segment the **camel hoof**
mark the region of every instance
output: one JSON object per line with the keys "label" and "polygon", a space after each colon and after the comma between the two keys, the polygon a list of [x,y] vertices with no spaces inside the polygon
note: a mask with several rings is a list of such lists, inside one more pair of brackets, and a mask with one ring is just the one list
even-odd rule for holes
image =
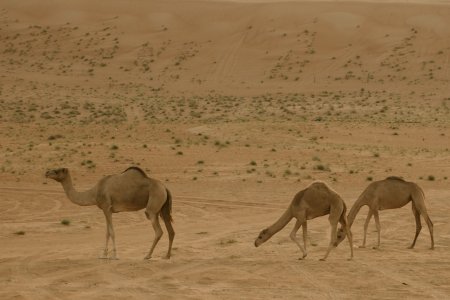
{"label": "camel hoof", "polygon": [[366,248],[366,246],[365,245],[361,245],[361,246],[358,247],[360,248]]}
{"label": "camel hoof", "polygon": [[314,247],[318,245],[317,243],[311,243],[311,246],[315,246]]}
{"label": "camel hoof", "polygon": [[381,249],[377,246],[373,246],[372,249],[377,250]]}
{"label": "camel hoof", "polygon": [[148,255],[144,257],[144,260],[150,260],[151,258],[152,257]]}
{"label": "camel hoof", "polygon": [[413,249],[415,247],[413,246],[408,246],[407,249]]}
{"label": "camel hoof", "polygon": [[318,260],[320,261],[326,261],[326,259],[325,258],[321,258],[321,259]]}
{"label": "camel hoof", "polygon": [[102,254],[97,258],[100,259],[108,259],[108,250],[106,249],[102,251]]}
{"label": "camel hoof", "polygon": [[353,257],[351,257],[346,260],[351,261],[353,260]]}
{"label": "camel hoof", "polygon": [[433,247],[430,247],[430,250],[434,250],[435,249],[434,245]]}
{"label": "camel hoof", "polygon": [[164,258],[164,259],[169,260],[170,259],[170,255],[166,255]]}

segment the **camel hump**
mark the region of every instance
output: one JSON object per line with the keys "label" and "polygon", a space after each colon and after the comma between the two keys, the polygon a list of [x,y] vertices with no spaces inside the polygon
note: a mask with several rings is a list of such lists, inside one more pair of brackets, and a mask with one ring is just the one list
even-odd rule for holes
{"label": "camel hump", "polygon": [[385,179],[387,180],[396,180],[404,182],[406,182],[402,177],[394,176],[390,176]]}
{"label": "camel hump", "polygon": [[331,189],[325,182],[318,180],[310,184],[310,186],[306,189],[311,188],[312,188],[321,189],[319,188]]}
{"label": "camel hump", "polygon": [[135,166],[133,166],[128,168],[123,172],[122,173],[128,172],[126,171],[134,170],[138,172],[144,177],[148,178],[148,177],[144,171],[140,168]]}

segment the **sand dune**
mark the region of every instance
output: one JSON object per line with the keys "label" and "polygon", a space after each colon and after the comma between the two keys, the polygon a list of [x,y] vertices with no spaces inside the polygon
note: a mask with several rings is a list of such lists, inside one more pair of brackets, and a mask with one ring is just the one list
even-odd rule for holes
{"label": "sand dune", "polygon": [[[0,7],[0,265],[0,299],[226,299],[401,299],[446,299],[450,293],[449,231],[450,109],[450,1],[132,1],[34,1],[20,2],[7,0]],[[307,259],[299,262],[300,252],[289,238],[292,223],[260,248],[252,246],[258,232],[278,219],[295,193],[315,180],[327,181],[351,205],[369,182],[396,175],[418,183],[425,190],[427,207],[434,223],[436,250],[429,250],[429,232],[424,227],[414,250],[406,249],[414,235],[415,225],[410,206],[381,213],[381,250],[355,248],[355,259],[347,262],[348,246],[344,243],[334,250],[326,262],[320,262],[329,241],[329,225],[326,217],[308,222],[311,239],[318,246],[309,246]],[[174,195],[175,242],[172,260],[162,260],[167,247],[167,234],[162,238],[151,261],[143,261],[153,239],[153,231],[143,212],[115,214],[114,218],[120,261],[97,260],[104,244],[105,224],[102,212],[96,207],[79,207],[69,202],[58,184],[42,177],[47,168],[70,167],[77,190],[87,189],[104,175],[121,172],[131,165],[138,165],[153,177],[163,180]],[[356,246],[362,243],[362,227],[368,209],[363,209],[352,228]],[[368,245],[376,242],[375,225],[369,227]]]}

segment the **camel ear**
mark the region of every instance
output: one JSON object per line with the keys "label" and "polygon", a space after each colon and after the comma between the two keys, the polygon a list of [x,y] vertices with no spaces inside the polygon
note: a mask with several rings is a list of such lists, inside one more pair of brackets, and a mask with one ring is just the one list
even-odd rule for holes
{"label": "camel ear", "polygon": [[63,174],[67,174],[68,173],[68,169],[66,168],[62,168],[62,170]]}

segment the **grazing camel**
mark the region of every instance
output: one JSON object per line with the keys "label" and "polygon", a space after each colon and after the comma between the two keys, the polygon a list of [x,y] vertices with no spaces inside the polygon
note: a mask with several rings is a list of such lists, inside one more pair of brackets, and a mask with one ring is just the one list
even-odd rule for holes
{"label": "grazing camel", "polygon": [[[422,189],[415,183],[406,181],[399,177],[391,176],[383,180],[374,182],[368,185],[368,186],[359,197],[352,207],[348,215],[349,227],[351,227],[357,214],[363,205],[368,205],[369,211],[364,226],[364,236],[362,248],[366,247],[366,238],[368,225],[372,216],[374,217],[378,234],[378,241],[377,246],[372,248],[376,249],[380,247],[380,233],[379,210],[400,208],[404,206],[409,202],[412,202],[412,210],[415,217],[416,227],[416,232],[412,243],[408,248],[412,249],[415,245],[418,236],[422,227],[420,217],[421,214],[429,228],[431,240],[431,249],[434,249],[433,224],[428,215],[424,200],[424,194]],[[338,244],[342,242],[344,230],[340,227],[339,231]]]}
{"label": "grazing camel", "polygon": [[82,192],[78,192],[74,189],[68,168],[63,168],[47,171],[45,176],[61,183],[68,198],[74,203],[81,206],[87,206],[96,205],[103,210],[106,220],[107,229],[106,234],[106,242],[103,254],[100,258],[108,258],[108,247],[109,239],[111,238],[113,246],[111,259],[117,259],[115,237],[112,221],[112,213],[116,213],[126,211],[137,211],[145,208],[145,213],[147,217],[151,222],[155,233],[155,237],[150,250],[145,259],[150,259],[155,248],[163,233],[159,221],[160,214],[166,226],[169,236],[169,247],[165,258],[170,259],[172,245],[175,233],[172,224],[172,218],[171,214],[172,206],[172,198],[170,192],[160,181],[147,177],[144,171],[136,167],[130,167],[120,174],[106,176],[99,181],[92,189]]}
{"label": "grazing camel", "polygon": [[[298,259],[304,259],[307,255],[306,249],[307,237],[307,220],[313,219],[320,216],[329,215],[329,221],[331,225],[331,240],[325,255],[321,260],[325,260],[328,256],[332,248],[337,246],[336,242],[337,238],[337,224],[340,223],[344,229],[344,237],[347,236],[349,241],[351,255],[350,260],[353,256],[352,235],[350,229],[347,224],[346,209],[346,205],[340,196],[323,182],[314,182],[307,188],[297,193],[287,209],[279,219],[271,226],[261,231],[254,244],[256,248],[261,245],[286,226],[293,217],[297,219],[296,223],[289,237],[298,245],[304,256]],[[303,230],[303,235],[304,249],[301,245],[295,235],[301,226]]]}

